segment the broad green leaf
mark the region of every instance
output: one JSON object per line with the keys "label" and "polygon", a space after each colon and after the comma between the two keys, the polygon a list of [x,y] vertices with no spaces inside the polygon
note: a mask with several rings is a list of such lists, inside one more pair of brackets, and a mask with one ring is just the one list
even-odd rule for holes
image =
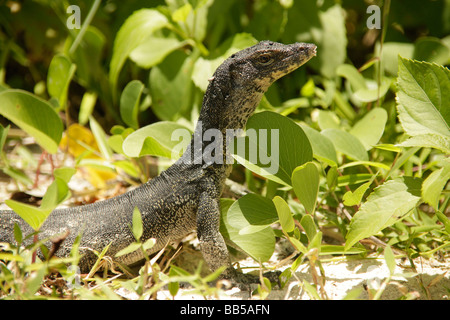
{"label": "broad green leaf", "polygon": [[405,147],[423,147],[427,148],[428,147],[437,149],[447,154],[450,154],[450,138],[442,135],[436,134],[420,134],[409,138],[396,146]]}
{"label": "broad green leaf", "polygon": [[142,235],[143,231],[143,226],[142,221],[141,214],[138,208],[136,206],[133,211],[132,222],[132,229],[133,235],[137,242],[138,241],[139,241]]}
{"label": "broad green leaf", "polygon": [[295,225],[290,209],[288,205],[284,199],[278,196],[277,196],[272,199],[272,200],[276,208],[277,213],[280,221],[281,226],[284,231],[288,233],[293,231],[295,227]]}
{"label": "broad green leaf", "polygon": [[450,57],[450,48],[445,45],[440,39],[433,37],[421,37],[417,39],[415,45],[413,59],[421,61],[433,62],[439,65],[445,65],[449,63]]}
{"label": "broad green leaf", "polygon": [[66,103],[69,85],[74,74],[76,69],[76,65],[71,62],[69,58],[61,54],[57,54],[59,55],[54,56],[50,64],[48,71],[47,82],[47,86],[50,96],[55,98],[58,100],[60,107],[64,107]]}
{"label": "broad green leaf", "polygon": [[110,80],[114,94],[115,92],[118,76],[126,60],[132,51],[147,40],[156,30],[166,27],[169,23],[166,17],[158,11],[154,9],[143,9],[136,11],[131,16],[130,15],[121,27],[118,32],[114,43],[113,52],[110,64]]}
{"label": "broad green leaf", "polygon": [[315,59],[314,58],[307,64],[320,71],[322,75],[330,79],[335,76],[337,67],[343,64],[346,58],[347,41],[345,23],[345,18],[342,12],[343,9],[340,4],[330,1],[324,1],[320,2],[308,0],[309,1],[293,1],[293,6],[288,10],[286,27],[284,29],[282,35],[282,39],[284,43],[301,42],[313,42],[320,48],[320,52]]}
{"label": "broad green leaf", "polygon": [[276,208],[273,202],[269,199],[256,194],[248,194],[235,201],[229,209],[227,215],[227,224],[238,230],[240,235],[248,234],[256,232],[266,228],[278,220],[278,216]]}
{"label": "broad green leaf", "polygon": [[330,140],[332,141],[337,151],[341,152],[349,157],[354,160],[367,161],[369,160],[368,155],[364,146],[356,137],[349,133],[340,129],[334,129],[326,129],[321,131],[321,133]]}
{"label": "broad green leaf", "polygon": [[414,50],[414,44],[410,43],[394,42],[387,42],[383,44],[381,60],[383,64],[386,71],[393,76],[397,76],[398,68],[398,57],[399,55],[405,58],[413,58]]}
{"label": "broad green leaf", "polygon": [[357,90],[367,89],[367,86],[364,78],[353,65],[347,64],[341,64],[336,70],[336,74],[339,76],[346,78],[350,83],[352,87],[354,92],[359,91]]}
{"label": "broad green leaf", "polygon": [[334,112],[330,111],[319,110],[318,113],[318,124],[321,130],[330,129],[340,129],[341,125],[340,126],[340,121],[338,117]]}
{"label": "broad green leaf", "polygon": [[331,166],[337,166],[338,161],[337,158],[335,148],[332,142],[326,137],[316,130],[306,125],[300,125],[307,136],[309,141],[310,141],[313,152],[315,158],[328,164]]}
{"label": "broad green leaf", "polygon": [[358,212],[353,217],[350,224],[349,231],[346,236],[346,240],[345,248],[349,249],[357,242],[362,239],[369,237],[400,220],[413,210],[420,201],[420,193],[422,180],[418,178],[404,177],[388,181],[376,188],[369,196]]}
{"label": "broad green leaf", "polygon": [[7,199],[9,200],[5,200],[5,204],[9,206],[12,210],[20,216],[24,221],[30,225],[33,230],[37,231],[48,217],[52,210],[43,210],[34,206]]}
{"label": "broad green leaf", "polygon": [[146,155],[162,156],[163,157],[176,159],[177,157],[181,156],[182,152],[188,145],[191,139],[192,132],[185,127],[174,122],[160,121],[139,129],[127,136],[123,143],[122,147],[125,154],[130,157],[138,157]]}
{"label": "broad green leaf", "polygon": [[[221,199],[221,216],[220,231],[224,237],[228,239],[239,247],[257,261],[263,262],[269,260],[273,253],[275,248],[275,236],[272,229],[269,227],[264,228],[250,234],[240,234],[240,227],[234,227],[228,223],[229,217],[228,219],[229,209],[235,203],[229,199]],[[277,219],[276,212],[272,212],[272,215],[275,215],[274,219]],[[273,207],[273,202],[267,199],[269,202]],[[272,211],[276,211],[274,207]]]}
{"label": "broad green leaf", "polygon": [[450,139],[450,110],[449,106],[450,96],[450,71],[445,67],[434,64],[405,59],[399,57],[398,85],[398,89],[396,98],[399,117],[401,124],[406,133],[411,136],[427,135],[431,134],[440,136],[447,141]]}
{"label": "broad green leaf", "polygon": [[140,101],[141,95],[144,89],[144,86],[142,82],[138,80],[131,80],[126,86],[123,91],[121,95],[120,102],[120,114],[123,121],[129,126],[135,129],[139,127],[138,121],[138,117]]}
{"label": "broad green leaf", "polygon": [[7,118],[33,137],[40,146],[50,153],[56,153],[63,131],[63,125],[61,120],[53,108],[49,103],[34,95],[25,91],[24,90],[5,90],[0,93],[0,114]]}
{"label": "broad green leaf", "polygon": [[[235,138],[235,149],[233,155],[234,158],[248,169],[266,178],[279,183],[290,186],[292,172],[298,166],[312,160],[312,149],[309,141],[306,135],[300,127],[290,119],[276,113],[267,111],[255,114],[248,120],[247,127],[247,136]],[[240,148],[243,144],[246,148]]]}
{"label": "broad green leaf", "polygon": [[151,69],[149,81],[150,94],[152,98],[152,109],[159,119],[172,121],[177,119],[181,113],[191,107],[192,82],[191,77],[195,55],[188,55],[181,51],[176,51],[168,55],[164,61]]}
{"label": "broad green leaf", "polygon": [[375,108],[370,111],[360,120],[355,124],[349,132],[360,140],[364,146],[366,150],[370,150],[373,146],[377,144],[383,134],[387,119],[387,113],[385,109],[381,108]]}
{"label": "broad green leaf", "polygon": [[436,210],[438,210],[439,200],[441,193],[443,189],[450,179],[450,162],[444,160],[444,166],[437,170],[432,172],[424,181],[422,185],[422,197],[424,201],[430,205]]}
{"label": "broad green leaf", "polygon": [[315,164],[311,162],[309,162],[298,167],[293,171],[291,181],[292,179],[292,185],[295,193],[307,212],[312,215],[314,214],[319,188],[319,173]]}
{"label": "broad green leaf", "polygon": [[366,80],[368,84],[368,88],[358,90],[354,92],[353,97],[362,102],[366,103],[376,101],[380,98],[384,97],[388,91],[390,87],[392,82],[392,78],[382,78],[379,88],[377,82],[372,80]]}
{"label": "broad green leaf", "polygon": [[170,53],[186,44],[186,42],[182,42],[175,38],[167,38],[157,37],[151,36],[144,42],[135,48],[130,54],[130,59],[142,68],[148,69],[162,62],[166,56],[168,56]]}

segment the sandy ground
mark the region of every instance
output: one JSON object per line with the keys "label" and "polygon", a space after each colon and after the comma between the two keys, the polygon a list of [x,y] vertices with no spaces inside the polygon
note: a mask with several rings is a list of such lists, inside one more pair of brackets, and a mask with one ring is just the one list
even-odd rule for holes
{"label": "sandy ground", "polygon": [[[394,275],[384,288],[384,282],[389,276],[389,270],[382,256],[375,259],[348,259],[322,262],[325,282],[322,292],[326,292],[326,298],[333,300],[342,300],[348,295],[353,299],[359,299],[366,300],[371,298],[368,287],[372,289],[374,293],[383,286],[381,300],[395,300],[408,296],[415,299],[426,300],[450,300],[450,264],[437,262],[433,260],[418,259],[414,261],[418,273],[414,273],[408,261],[396,260],[397,264]],[[299,267],[294,277],[281,289],[273,288],[267,298],[269,300],[310,300],[311,296],[302,286],[304,279],[312,285],[313,281],[308,263]],[[235,288],[222,292],[218,298],[222,300],[239,300],[258,299],[258,296],[251,296],[250,292]],[[181,300],[203,300],[203,296],[191,293],[192,289],[182,289],[175,298]],[[168,290],[161,290],[158,294],[158,299],[173,299]],[[240,264],[252,263],[250,258]],[[218,297],[209,297],[216,300]],[[318,267],[316,272],[320,274]],[[283,269],[291,267],[287,266]]]}

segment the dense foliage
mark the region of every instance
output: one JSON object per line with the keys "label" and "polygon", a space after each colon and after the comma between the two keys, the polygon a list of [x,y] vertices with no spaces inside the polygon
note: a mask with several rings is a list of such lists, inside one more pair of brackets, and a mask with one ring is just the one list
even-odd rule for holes
{"label": "dense foliage", "polygon": [[[288,239],[296,253],[292,267],[283,272],[282,283],[286,282],[299,265],[309,261],[313,270],[323,255],[357,255],[361,257],[382,251],[391,264],[394,252],[411,260],[420,256],[448,261],[450,242],[449,198],[450,160],[450,70],[444,66],[450,64],[450,5],[449,1],[269,0],[242,1],[238,0],[72,1],[10,1],[0,4],[0,77],[0,163],[2,172],[14,179],[21,190],[33,189],[33,180],[10,157],[29,153],[10,129],[17,126],[34,139],[44,152],[51,154],[63,152],[75,158],[77,168],[89,173],[88,180],[100,189],[108,179],[119,179],[134,184],[148,180],[153,157],[159,157],[159,171],[180,155],[172,150],[179,143],[170,138],[174,129],[193,130],[208,81],[216,67],[232,53],[266,39],[285,43],[312,42],[318,46],[318,55],[299,70],[279,80],[269,90],[246,128],[280,129],[278,145],[258,146],[269,155],[275,146],[279,152],[279,171],[274,173],[247,155],[236,153],[232,179],[250,192],[241,197],[223,199],[221,233],[257,261],[262,264],[272,256],[277,238]],[[74,274],[57,260],[31,265],[32,253],[39,243],[28,250],[5,245],[0,256],[0,293],[15,298],[32,298],[48,271],[56,269],[68,279]],[[215,277],[201,278],[198,273],[190,275],[175,266],[165,273],[149,257],[139,276],[128,281],[114,282],[109,286],[97,279],[99,292],[80,287],[74,294],[85,298],[117,296],[111,289],[122,286],[142,297],[150,297],[166,283],[175,295],[178,281],[190,281],[205,295],[216,292],[205,284]],[[49,187],[40,206],[36,207],[10,200],[4,201],[37,230],[55,207],[71,196],[67,184],[76,170],[62,167],[54,171],[55,180]],[[136,242],[129,250],[143,250],[153,244],[139,242],[139,214],[135,213]],[[263,298],[270,289],[270,283],[263,279],[258,291]],[[319,297],[314,286],[302,283],[313,297]],[[16,230],[16,241],[22,242],[21,230]],[[76,263],[76,252],[67,262]]]}

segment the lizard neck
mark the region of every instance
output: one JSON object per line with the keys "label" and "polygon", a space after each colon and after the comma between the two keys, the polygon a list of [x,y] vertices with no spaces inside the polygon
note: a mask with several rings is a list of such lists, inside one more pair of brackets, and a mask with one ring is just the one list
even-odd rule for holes
{"label": "lizard neck", "polygon": [[194,164],[201,165],[204,169],[209,168],[214,170],[215,174],[221,173],[220,176],[226,177],[230,173],[233,160],[229,150],[231,141],[235,136],[240,134],[240,129],[244,129],[248,119],[255,110],[267,88],[265,86],[255,85],[250,88],[247,85],[245,89],[233,84],[230,76],[226,71],[226,64],[218,69],[211,80],[204,97],[202,108],[195,130],[193,137],[188,148],[183,156],[184,161],[190,161]]}

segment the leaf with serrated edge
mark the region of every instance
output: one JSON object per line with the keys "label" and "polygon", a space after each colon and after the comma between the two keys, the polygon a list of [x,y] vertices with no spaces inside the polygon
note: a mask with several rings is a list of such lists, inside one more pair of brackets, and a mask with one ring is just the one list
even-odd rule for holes
{"label": "leaf with serrated edge", "polygon": [[360,209],[353,217],[350,224],[349,231],[346,236],[346,240],[345,248],[348,249],[354,245],[357,241],[371,236],[375,234],[406,216],[410,211],[416,207],[420,200],[420,192],[422,180],[418,178],[407,177],[403,177],[392,180],[386,182],[382,185],[378,187],[370,194],[365,203],[361,205]]}

